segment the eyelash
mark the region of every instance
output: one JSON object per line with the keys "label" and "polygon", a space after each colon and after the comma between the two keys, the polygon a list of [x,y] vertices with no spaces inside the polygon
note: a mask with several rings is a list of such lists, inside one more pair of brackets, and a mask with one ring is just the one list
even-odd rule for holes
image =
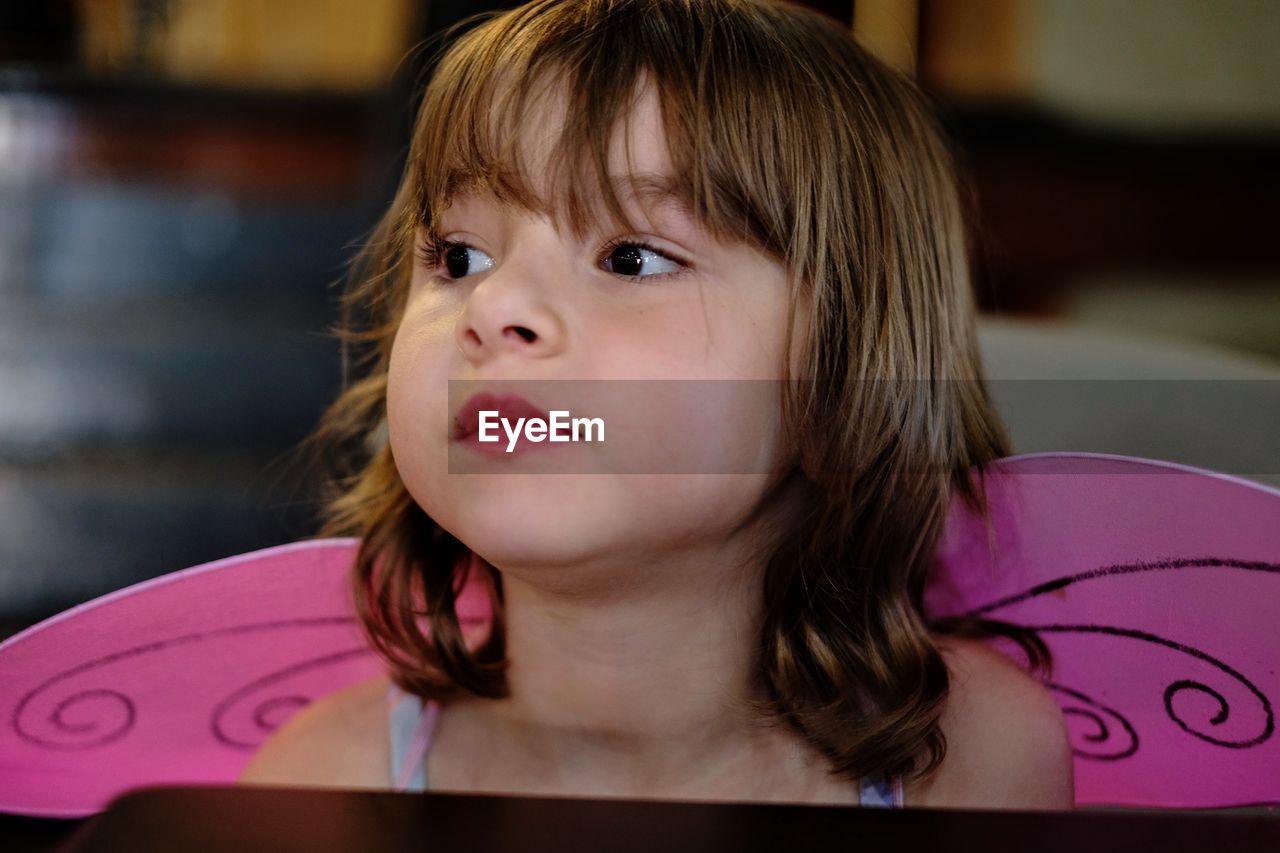
{"label": "eyelash", "polygon": [[419,263],[426,268],[434,270],[439,266],[441,259],[449,249],[462,244],[457,242],[449,241],[431,235],[424,243],[417,248],[416,254]]}
{"label": "eyelash", "polygon": [[[678,265],[682,268],[676,271],[645,276],[630,276],[612,273],[622,279],[639,283],[649,280],[665,280],[678,277],[690,271],[690,264],[655,246],[642,238],[622,236],[609,241],[599,250],[597,264],[601,264],[617,249],[624,246],[632,246],[646,250]],[[448,251],[456,247],[463,246],[474,248],[462,241],[454,241],[432,236],[416,252],[419,263],[430,270],[438,270],[441,260]],[[437,276],[446,281],[457,281],[447,276]]]}

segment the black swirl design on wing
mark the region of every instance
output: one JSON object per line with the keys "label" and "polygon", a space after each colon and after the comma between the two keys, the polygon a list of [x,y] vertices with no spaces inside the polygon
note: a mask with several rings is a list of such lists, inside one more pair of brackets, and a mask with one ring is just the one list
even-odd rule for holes
{"label": "black swirl design on wing", "polygon": [[[217,741],[231,748],[252,750],[260,746],[265,737],[275,730],[279,724],[272,716],[283,716],[310,703],[311,697],[296,694],[268,695],[252,703],[252,697],[256,694],[281,685],[294,676],[308,671],[326,667],[371,654],[370,647],[362,646],[295,663],[286,668],[257,679],[236,690],[214,707],[210,722],[212,734]],[[252,723],[253,739],[237,736],[232,732],[227,720],[243,704],[248,704],[247,717]]]}
{"label": "black swirl design on wing", "polygon": [[[221,639],[257,632],[265,633],[295,629],[355,625],[355,617],[342,616],[283,620],[234,626],[206,632],[198,632],[143,644],[84,662],[50,677],[23,695],[12,711],[9,721],[11,727],[21,739],[32,745],[52,750],[82,750],[104,746],[127,736],[138,724],[139,712],[135,700],[124,691],[107,685],[60,695],[53,691],[69,688],[73,680],[106,667],[191,644],[215,642]],[[302,665],[321,666],[323,658]]]}
{"label": "black swirl design on wing", "polygon": [[1206,721],[1210,726],[1218,726],[1226,722],[1230,715],[1230,706],[1223,694],[1202,682],[1190,679],[1179,679],[1166,687],[1163,696],[1165,709],[1168,716],[1185,731],[1202,740],[1225,748],[1242,749],[1258,745],[1271,737],[1275,729],[1275,716],[1270,700],[1256,685],[1241,673],[1220,660],[1198,649],[1147,632],[1098,625],[1043,625],[1030,628],[1042,633],[1092,633],[1128,638],[1165,647],[1198,659],[1221,671],[1247,690],[1258,702],[1262,712],[1263,723],[1260,732],[1252,737],[1232,739],[1216,737],[1179,716],[1173,706],[1173,697],[1183,690],[1192,690],[1208,694],[1217,700],[1218,711]]}
{"label": "black swirl design on wing", "polygon": [[[1077,690],[1050,682],[1049,688],[1067,699],[1066,703],[1060,700],[1064,716],[1083,718],[1094,724],[1094,731],[1081,736],[1088,746],[1073,745],[1073,751],[1077,756],[1104,761],[1113,761],[1123,759],[1137,753],[1139,742],[1137,733],[1127,718],[1114,709]],[[1116,729],[1123,736],[1117,737]],[[1114,727],[1108,724],[1108,720],[1114,723]]]}
{"label": "black swirl design on wing", "polygon": [[[1144,631],[1122,627],[1088,624],[1023,625],[1039,633],[1068,633],[1110,635],[1156,645],[1196,659],[1216,669],[1241,688],[1257,702],[1261,721],[1255,733],[1247,737],[1220,737],[1212,730],[1232,717],[1233,707],[1224,692],[1199,680],[1184,678],[1174,680],[1163,690],[1163,704],[1167,716],[1184,731],[1199,739],[1223,748],[1240,749],[1255,747],[1271,738],[1275,731],[1275,716],[1272,701],[1252,680],[1235,668],[1198,648]],[[967,611],[966,616],[987,616],[1001,610],[1079,583],[1144,572],[1195,569],[1224,569],[1252,571],[1280,575],[1280,564],[1211,557],[1203,557],[1107,566],[1055,579]],[[1121,711],[1104,706],[1082,692],[1057,684],[1050,687],[1075,703],[1064,706],[1064,714],[1088,718],[1096,727],[1096,733],[1083,736],[1085,743],[1072,745],[1078,756],[1098,760],[1118,760],[1137,753],[1139,741],[1137,733]],[[1188,691],[1207,695],[1216,702],[1216,711],[1204,720],[1191,721],[1184,718],[1175,707],[1175,697]],[[1098,751],[1092,744],[1110,739],[1111,731],[1106,723],[1107,716],[1120,723],[1131,743],[1123,749]]]}
{"label": "black swirl design on wing", "polygon": [[1280,575],[1280,564],[1257,561],[1248,561],[1211,557],[1203,557],[1125,564],[1117,564],[1058,578],[1036,585],[1022,592],[1007,596],[968,611],[965,615],[980,616],[1077,584],[1102,578],[1157,571],[1211,568],[1225,568],[1260,572]]}

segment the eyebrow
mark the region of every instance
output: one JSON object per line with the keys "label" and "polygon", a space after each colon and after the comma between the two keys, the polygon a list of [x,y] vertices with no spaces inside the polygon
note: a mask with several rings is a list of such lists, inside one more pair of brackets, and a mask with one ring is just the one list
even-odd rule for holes
{"label": "eyebrow", "polygon": [[609,181],[615,194],[624,202],[633,197],[648,204],[669,205],[675,206],[686,215],[693,216],[693,207],[690,195],[683,183],[673,176],[652,172],[611,175]]}

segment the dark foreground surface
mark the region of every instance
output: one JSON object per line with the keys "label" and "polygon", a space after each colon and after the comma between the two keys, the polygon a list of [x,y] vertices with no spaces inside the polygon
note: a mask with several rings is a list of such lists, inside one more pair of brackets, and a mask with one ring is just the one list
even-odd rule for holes
{"label": "dark foreground surface", "polygon": [[371,851],[558,851],[659,851],[872,850],[1000,853],[1004,851],[1162,851],[1280,851],[1280,814],[1086,811],[1070,813],[866,809],[827,807],[676,803],[458,795],[236,788],[165,788],[140,791],[124,796],[102,815],[80,824],[0,816],[4,850],[143,851]]}

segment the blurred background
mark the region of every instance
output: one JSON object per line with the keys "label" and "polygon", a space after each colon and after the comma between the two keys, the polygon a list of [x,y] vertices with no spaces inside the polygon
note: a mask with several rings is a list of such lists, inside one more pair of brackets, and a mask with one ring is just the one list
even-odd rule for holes
{"label": "blurred background", "polygon": [[[312,533],[315,509],[288,457],[339,389],[338,347],[329,334],[344,266],[389,200],[398,178],[429,37],[475,12],[514,4],[432,0],[45,0],[0,4],[0,637],[73,604],[145,578]],[[1280,340],[1280,80],[1280,3],[1253,0],[845,0],[810,3],[848,27],[875,53],[915,78],[933,96],[957,150],[974,219],[974,259],[988,365],[1019,450],[1087,449],[1175,459],[1276,483]]]}

